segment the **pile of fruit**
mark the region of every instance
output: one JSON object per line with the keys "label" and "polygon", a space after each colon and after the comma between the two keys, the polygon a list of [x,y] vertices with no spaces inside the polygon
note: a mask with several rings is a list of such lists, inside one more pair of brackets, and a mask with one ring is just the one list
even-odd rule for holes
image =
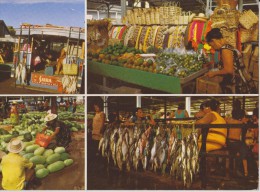
{"label": "pile of fruit", "polygon": [[[0,129],[0,150],[5,151],[6,151],[6,147],[10,140],[13,138],[17,137],[25,142],[29,142],[35,138],[37,133],[42,131],[43,128],[46,127],[46,122],[45,124],[44,117],[46,116],[46,112],[28,112],[30,113],[22,114],[20,116],[20,124],[13,127],[11,131],[7,131],[3,129]],[[80,120],[84,119],[84,115],[82,116],[77,115],[70,112],[62,112],[58,115],[59,120],[63,121],[68,128],[73,132],[85,129],[85,125],[83,121],[83,123],[76,122],[75,120],[81,119]],[[0,124],[6,125],[11,124],[9,119],[4,119]],[[50,136],[53,132],[51,130],[47,130],[46,134],[50,134]]]}
{"label": "pile of fruit", "polygon": [[156,60],[157,66],[157,72],[162,74],[179,77],[180,78],[184,78],[197,71],[201,70],[204,62],[198,57],[199,55],[195,53],[188,54],[168,53],[160,53],[157,58]]}
{"label": "pile of fruit", "polygon": [[124,46],[122,45],[124,44],[120,43],[113,46],[111,46],[111,45],[106,48],[102,50],[98,53],[94,53],[94,54],[89,53],[88,58],[89,59],[96,62],[101,62],[105,64],[115,65],[118,66],[140,70],[152,72],[156,73],[156,66],[155,62],[151,59],[145,59],[140,56],[143,52],[144,51]]}
{"label": "pile of fruit", "polygon": [[56,172],[62,169],[67,166],[71,165],[73,163],[73,159],[71,159],[69,154],[66,152],[64,147],[56,147],[54,150],[50,149],[46,149],[32,142],[31,143],[27,143],[26,146],[23,151],[22,150],[19,154],[26,158],[35,165],[35,170],[37,179],[38,178],[43,178],[47,176],[50,173]]}

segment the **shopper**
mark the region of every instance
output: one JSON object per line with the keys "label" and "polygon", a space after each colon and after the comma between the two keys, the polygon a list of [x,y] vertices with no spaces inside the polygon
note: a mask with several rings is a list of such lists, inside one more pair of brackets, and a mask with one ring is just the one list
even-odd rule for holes
{"label": "shopper", "polygon": [[12,104],[10,112],[10,119],[12,124],[15,125],[19,124],[19,113],[17,107],[17,103],[15,100]]}
{"label": "shopper", "polygon": [[159,119],[160,118],[155,107],[154,108],[153,106],[151,115],[153,119]]}
{"label": "shopper", "polygon": [[93,123],[92,125],[93,129],[92,131],[93,149],[96,153],[97,155],[98,147],[99,142],[103,135],[105,127],[105,122],[106,116],[104,112],[102,110],[102,104],[97,102],[97,103],[94,104],[95,115],[93,119]]}
{"label": "shopper", "polygon": [[[229,131],[229,133],[227,145],[230,153],[233,157],[237,157],[236,160],[237,160],[236,165],[236,169],[238,174],[241,175],[239,172],[239,168],[238,165],[242,163],[241,162],[242,160],[244,176],[248,176],[247,158],[248,152],[249,154],[249,149],[243,141],[241,141],[242,135],[242,129],[240,128],[230,128]],[[244,110],[240,109],[233,109],[232,112],[232,118],[230,118],[226,119],[227,123],[230,124],[239,124],[246,123],[245,113]]]}
{"label": "shopper", "polygon": [[75,113],[76,112],[77,104],[76,99],[74,99],[73,102],[73,111],[71,112]]}
{"label": "shopper", "polygon": [[44,109],[42,110],[47,111],[49,110],[49,102],[47,98],[44,103]]}
{"label": "shopper", "polygon": [[[209,100],[211,101],[206,102],[205,110],[204,110],[206,114],[204,117],[196,121],[196,124],[226,124],[226,123],[225,119],[221,117],[219,113],[220,108],[220,102],[214,99]],[[206,152],[211,151],[223,148],[225,146],[227,133],[227,129],[225,128],[210,128],[209,126],[209,130],[207,135],[206,144]],[[202,141],[202,137],[201,134],[198,141],[199,147],[200,149],[201,147]]]}
{"label": "shopper", "polygon": [[236,49],[227,43],[223,36],[218,28],[214,28],[206,34],[206,39],[209,45],[216,50],[219,50],[221,57],[219,65],[220,70],[212,71],[207,72],[207,76],[211,78],[217,76],[224,77],[220,85],[222,89],[222,93],[257,93],[256,87],[250,75],[247,71],[243,63],[241,53]]}
{"label": "shopper", "polygon": [[205,116],[206,114],[204,110],[205,106],[205,102],[203,102],[200,106],[200,110],[196,113],[195,113],[194,117],[198,119],[199,119]]}
{"label": "shopper", "polygon": [[3,157],[1,162],[2,170],[2,188],[5,190],[22,190],[26,189],[27,184],[33,179],[34,171],[33,167],[33,163],[28,160],[20,155],[18,154],[23,150],[24,146],[24,145],[22,141],[16,138],[14,138],[9,142],[7,146],[7,151],[8,149],[9,153]]}
{"label": "shopper", "polygon": [[178,118],[188,118],[189,116],[188,112],[185,110],[185,104],[184,103],[180,103],[178,106],[178,109],[173,113],[173,117]]}
{"label": "shopper", "polygon": [[71,132],[69,128],[62,122],[58,120],[57,115],[50,112],[50,109],[48,113],[44,120],[47,122],[47,127],[43,128],[43,132],[48,129],[52,130],[53,132],[52,136],[51,134],[52,141],[50,145],[46,148],[54,148],[58,146],[63,146],[61,147],[67,148],[68,147],[70,142],[71,142]]}

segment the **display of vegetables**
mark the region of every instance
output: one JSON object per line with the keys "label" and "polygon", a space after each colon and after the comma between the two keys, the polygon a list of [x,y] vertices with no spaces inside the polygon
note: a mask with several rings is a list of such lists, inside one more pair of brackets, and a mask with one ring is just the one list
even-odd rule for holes
{"label": "display of vegetables", "polygon": [[[7,152],[6,148],[9,141],[13,138],[18,138],[23,140],[25,146],[26,154],[26,158],[30,159],[32,157],[29,153],[35,153],[35,155],[42,155],[47,156],[54,153],[53,151],[43,152],[42,147],[40,150],[38,145],[32,145],[37,133],[42,131],[43,128],[46,127],[46,123],[43,118],[48,114],[45,112],[31,112],[20,115],[20,124],[15,126],[9,131],[0,128],[0,150]],[[84,113],[79,113],[84,111],[84,106],[78,105],[78,112],[74,114],[70,112],[59,112],[58,119],[66,124],[65,125],[69,127],[71,131],[77,131],[85,129],[84,118]],[[10,125],[10,119],[5,119],[0,122],[0,125]],[[46,130],[46,134],[50,135],[54,132],[50,130]]]}
{"label": "display of vegetables", "polygon": [[157,67],[157,72],[162,74],[184,78],[195,72],[196,72],[202,69],[204,61],[203,60],[197,53],[193,52],[182,54],[184,53],[173,52],[171,53],[167,52],[163,52],[165,53],[160,53],[156,59]]}

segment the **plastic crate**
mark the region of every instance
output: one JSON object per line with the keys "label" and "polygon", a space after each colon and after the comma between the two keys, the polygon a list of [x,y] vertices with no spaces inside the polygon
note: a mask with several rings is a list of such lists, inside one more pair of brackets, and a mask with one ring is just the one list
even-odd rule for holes
{"label": "plastic crate", "polygon": [[219,84],[222,80],[222,78],[218,76],[211,78],[210,78],[207,76],[203,76],[196,79],[196,93],[203,94],[218,94],[222,93],[222,92],[221,88]]}

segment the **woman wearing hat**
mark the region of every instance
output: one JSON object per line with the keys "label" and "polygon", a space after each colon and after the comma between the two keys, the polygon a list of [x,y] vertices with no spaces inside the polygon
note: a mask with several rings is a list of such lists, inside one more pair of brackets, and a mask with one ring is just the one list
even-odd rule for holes
{"label": "woman wearing hat", "polygon": [[69,144],[71,141],[71,133],[69,128],[62,122],[57,119],[57,114],[54,114],[49,111],[48,110],[48,114],[45,118],[46,123],[47,121],[47,128],[46,126],[43,130],[43,132],[47,129],[54,131],[54,132],[51,137],[56,139],[56,143],[52,147],[49,145],[48,147],[50,148],[58,146],[62,146],[66,148],[67,148]]}
{"label": "woman wearing hat", "polygon": [[16,138],[14,138],[8,143],[7,148],[9,152],[9,153],[2,158],[1,167],[2,165],[2,176],[3,174],[2,182],[2,186],[4,190],[21,190],[26,188],[26,184],[30,181],[32,180],[34,174],[33,163],[28,160],[20,155],[18,154],[23,150],[24,146],[24,145],[22,141]]}
{"label": "woman wearing hat", "polygon": [[12,104],[10,112],[10,116],[11,122],[14,126],[15,125],[19,124],[19,115],[17,107],[17,102],[14,101]]}

